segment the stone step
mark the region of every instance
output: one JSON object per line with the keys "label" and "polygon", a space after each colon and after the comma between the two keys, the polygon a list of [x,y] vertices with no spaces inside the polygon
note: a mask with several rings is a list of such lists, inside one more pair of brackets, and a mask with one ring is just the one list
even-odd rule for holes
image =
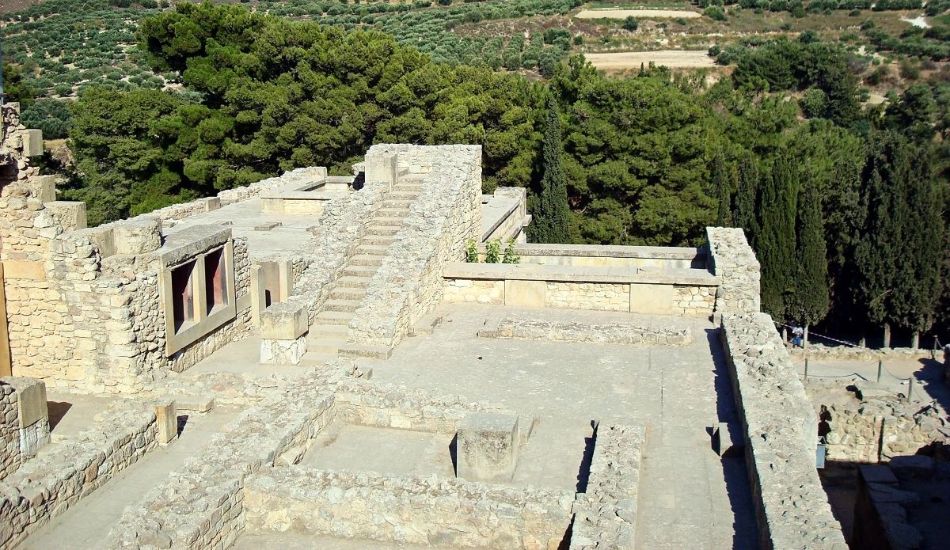
{"label": "stone step", "polygon": [[378,267],[382,264],[385,257],[384,255],[359,254],[354,256],[350,259],[350,265],[355,266]]}
{"label": "stone step", "polygon": [[394,188],[386,197],[387,200],[402,200],[413,201],[419,196],[420,192],[416,191],[409,190],[405,190]]}
{"label": "stone step", "polygon": [[363,277],[369,279],[376,273],[378,267],[372,266],[359,266],[350,264],[345,267],[343,271],[344,277],[350,276],[357,277]]}
{"label": "stone step", "polygon": [[397,234],[402,228],[401,226],[383,225],[370,225],[366,230],[368,235],[387,236],[393,236]]}
{"label": "stone step", "polygon": [[360,300],[353,300],[331,299],[333,298],[327,300],[324,306],[324,311],[349,312],[354,312],[360,304]]}
{"label": "stone step", "polygon": [[368,287],[371,279],[370,277],[358,276],[344,276],[337,280],[337,287],[345,289],[364,289]]}
{"label": "stone step", "polygon": [[410,210],[409,208],[399,207],[395,207],[389,208],[383,207],[378,210],[376,214],[383,217],[390,217],[397,218],[401,220],[405,218],[409,214]]}
{"label": "stone step", "polygon": [[308,347],[310,342],[317,342],[323,340],[341,340],[345,341],[348,338],[349,330],[346,325],[336,325],[328,324],[319,326],[315,325],[308,331]]}
{"label": "stone step", "polygon": [[361,254],[377,256],[385,256],[388,250],[389,246],[387,245],[365,244],[359,244],[356,249],[357,254]]}
{"label": "stone step", "polygon": [[399,217],[381,216],[377,215],[369,222],[373,225],[392,226],[397,226],[401,227],[404,221],[405,217]]}
{"label": "stone step", "polygon": [[408,210],[410,206],[413,201],[406,199],[391,199],[387,198],[382,202],[381,207],[382,209],[395,208],[400,208]]}
{"label": "stone step", "polygon": [[360,240],[359,246],[366,245],[371,245],[389,247],[395,240],[394,236],[371,235],[364,235]]}
{"label": "stone step", "polygon": [[403,191],[421,193],[423,187],[423,183],[407,182],[399,182],[394,184],[391,191]]}
{"label": "stone step", "polygon": [[337,287],[333,289],[329,295],[330,300],[336,299],[337,300],[354,300],[361,301],[366,295],[366,289],[352,288]]}
{"label": "stone step", "polygon": [[383,346],[378,346],[363,344],[348,343],[339,349],[339,356],[346,357],[356,358],[360,357],[378,359],[388,359],[391,355],[393,349]]}
{"label": "stone step", "polygon": [[348,325],[349,321],[354,317],[354,312],[325,311],[321,311],[315,318],[314,324],[319,325]]}
{"label": "stone step", "polygon": [[338,354],[340,348],[346,344],[346,340],[344,336],[343,338],[323,338],[308,340],[307,344],[308,356],[310,353],[321,354],[330,354],[334,356]]}

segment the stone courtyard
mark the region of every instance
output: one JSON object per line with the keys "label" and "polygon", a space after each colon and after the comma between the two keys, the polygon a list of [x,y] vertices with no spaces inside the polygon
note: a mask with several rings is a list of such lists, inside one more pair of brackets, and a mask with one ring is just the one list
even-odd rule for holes
{"label": "stone courtyard", "polygon": [[[704,248],[528,244],[526,190],[502,188],[487,196],[481,192],[481,150],[472,146],[374,145],[346,177],[315,166],[130,219],[87,229],[83,204],[56,200],[56,182],[38,173],[31,161],[43,147],[41,138],[19,124],[16,104],[3,106],[0,199],[0,431],[0,548],[525,548],[529,549],[846,548],[852,537],[887,529],[891,517],[874,511],[877,480],[849,491],[846,506],[830,502],[815,460],[821,434],[831,458],[871,464],[899,459],[943,440],[946,402],[926,413],[887,402],[886,425],[904,425],[914,438],[896,440],[881,428],[878,454],[856,433],[880,424],[876,411],[862,420],[854,405],[839,386],[819,387],[802,375],[768,315],[759,312],[759,265],[741,230],[709,227]],[[492,242],[516,251],[518,263],[485,263]],[[942,481],[943,463],[931,459],[914,471]],[[836,416],[828,433],[821,430],[830,406]],[[474,247],[481,262],[464,261]]]}

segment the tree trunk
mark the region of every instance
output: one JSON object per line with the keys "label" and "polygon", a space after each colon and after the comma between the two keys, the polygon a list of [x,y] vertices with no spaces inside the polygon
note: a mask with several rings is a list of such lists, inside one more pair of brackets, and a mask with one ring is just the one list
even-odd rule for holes
{"label": "tree trunk", "polygon": [[807,323],[804,325],[803,334],[803,338],[802,345],[803,349],[807,348],[809,339],[809,326]]}
{"label": "tree trunk", "polygon": [[911,347],[911,348],[915,350],[919,348],[919,332],[915,330],[912,334]]}
{"label": "tree trunk", "polygon": [[891,328],[888,322],[883,325],[883,348],[889,349],[891,346]]}

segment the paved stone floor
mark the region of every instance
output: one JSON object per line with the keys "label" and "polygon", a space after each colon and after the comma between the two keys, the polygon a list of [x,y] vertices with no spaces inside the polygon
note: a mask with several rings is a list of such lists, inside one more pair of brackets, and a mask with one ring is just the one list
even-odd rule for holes
{"label": "paved stone floor", "polygon": [[[539,464],[577,480],[585,437],[589,437],[591,420],[645,424],[648,430],[639,495],[638,549],[710,548],[754,548],[756,536],[752,503],[742,458],[721,460],[711,448],[706,428],[717,421],[736,418],[719,344],[708,322],[617,313],[547,310],[521,311],[495,306],[454,305],[443,308],[445,319],[433,335],[406,339],[387,361],[366,361],[374,370],[374,379],[499,403],[517,410],[538,412],[541,416],[540,427],[527,446],[543,452],[520,458],[527,464]],[[555,320],[597,323],[624,322],[689,326],[695,336],[692,344],[681,347],[642,347],[477,338],[475,333],[490,317],[507,314]]]}

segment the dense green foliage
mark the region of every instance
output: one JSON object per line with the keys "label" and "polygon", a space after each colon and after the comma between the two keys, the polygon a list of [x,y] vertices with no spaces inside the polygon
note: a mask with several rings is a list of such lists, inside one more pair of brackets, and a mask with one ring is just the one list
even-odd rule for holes
{"label": "dense green foliage", "polygon": [[[946,248],[946,151],[938,136],[947,136],[949,92],[943,83],[915,86],[885,109],[861,111],[851,59],[843,50],[804,38],[798,41],[779,40],[730,52],[737,64],[735,74],[709,89],[660,69],[646,69],[634,78],[608,79],[578,57],[552,69],[549,83],[534,83],[518,75],[494,73],[490,68],[441,64],[379,32],[352,31],[252,14],[240,8],[184,5],[144,21],[140,39],[151,65],[183,83],[184,91],[87,89],[75,105],[71,134],[79,172],[68,196],[87,200],[93,224],[249,182],[296,167],[321,163],[342,171],[374,142],[482,144],[486,192],[501,184],[530,187],[530,206],[540,229],[568,217],[569,233],[549,240],[616,244],[701,245],[705,226],[719,222],[745,227],[763,265],[763,304],[778,320],[819,323],[830,306],[830,318],[859,328],[885,322],[910,330],[924,329],[932,322],[941,287],[938,259]],[[862,292],[849,292],[866,267],[869,273],[890,272],[886,279],[862,281]],[[895,230],[880,220],[892,211],[904,213]],[[918,243],[921,253],[911,261],[905,243]],[[912,170],[896,167],[904,157],[917,159]],[[551,31],[544,42],[564,42],[566,35]],[[887,292],[880,312],[872,305],[883,289]],[[882,198],[900,180],[899,197]]]}

